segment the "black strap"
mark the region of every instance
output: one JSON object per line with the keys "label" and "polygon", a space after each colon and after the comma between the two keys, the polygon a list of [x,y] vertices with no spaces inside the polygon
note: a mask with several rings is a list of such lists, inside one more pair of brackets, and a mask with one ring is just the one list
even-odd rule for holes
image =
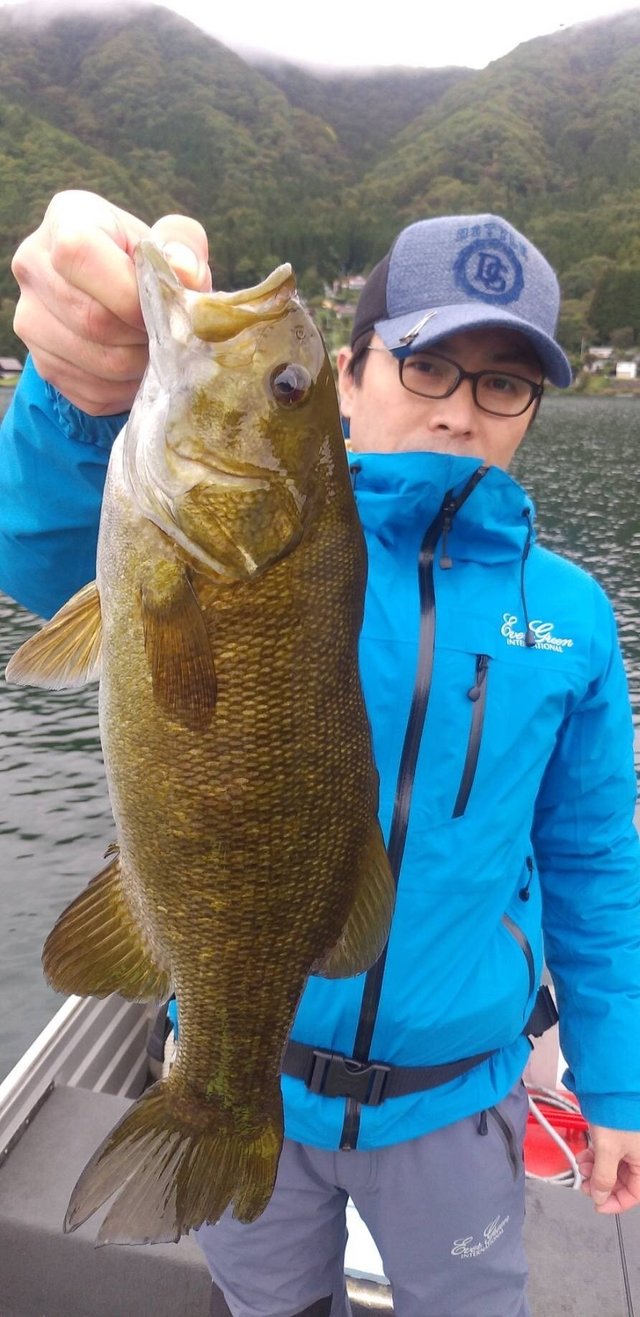
{"label": "black strap", "polygon": [[[378,1062],[360,1062],[343,1054],[312,1047],[290,1039],[284,1053],[282,1073],[303,1080],[310,1091],[330,1097],[351,1097],[363,1105],[377,1106],[387,1098],[403,1096],[416,1092],[429,1090],[451,1081],[483,1062],[500,1049],[495,1049],[447,1063],[431,1066],[396,1066]],[[523,1031],[525,1035],[538,1037],[556,1022],[558,1017],[550,990],[545,986],[539,990],[534,1008]]]}
{"label": "black strap", "polygon": [[363,1105],[377,1106],[389,1097],[397,1097],[436,1087],[458,1077],[492,1055],[491,1051],[437,1066],[395,1066],[374,1062],[360,1062],[343,1054],[315,1049],[307,1045],[290,1040],[285,1051],[282,1073],[302,1079],[311,1092],[320,1093],[325,1096],[351,1097]]}

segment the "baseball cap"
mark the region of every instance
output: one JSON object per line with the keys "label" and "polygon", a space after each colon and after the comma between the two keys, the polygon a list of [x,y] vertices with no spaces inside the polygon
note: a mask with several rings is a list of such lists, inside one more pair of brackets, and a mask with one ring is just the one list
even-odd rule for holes
{"label": "baseball cap", "polygon": [[470,216],[440,217],[415,222],[400,232],[389,251],[369,275],[358,302],[351,337],[352,347],[364,333],[375,330],[390,351],[401,357],[434,345],[440,338],[465,330],[502,327],[519,331],[531,342],[551,383],[565,388],[573,381],[570,363],[554,337],[560,304],[560,291],[555,272],[538,249],[503,218],[490,214]]}

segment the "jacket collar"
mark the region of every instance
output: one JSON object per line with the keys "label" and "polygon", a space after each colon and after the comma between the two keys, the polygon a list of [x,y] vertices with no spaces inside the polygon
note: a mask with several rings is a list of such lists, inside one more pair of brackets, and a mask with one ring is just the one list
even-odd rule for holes
{"label": "jacket collar", "polygon": [[[387,543],[419,545],[426,530],[439,512],[447,496],[458,498],[473,475],[482,465],[479,459],[419,451],[407,453],[348,453],[358,509],[365,531]],[[454,516],[447,539],[448,551],[453,559],[498,562],[522,557],[534,516],[533,504],[522,488],[508,473],[496,467],[490,467]]]}

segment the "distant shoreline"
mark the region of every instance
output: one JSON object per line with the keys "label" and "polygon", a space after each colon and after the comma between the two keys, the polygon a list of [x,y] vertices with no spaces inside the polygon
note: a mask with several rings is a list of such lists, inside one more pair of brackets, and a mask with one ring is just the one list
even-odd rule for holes
{"label": "distant shoreline", "polygon": [[640,380],[630,381],[616,381],[612,379],[605,380],[599,376],[587,377],[580,375],[567,390],[562,392],[569,396],[582,396],[593,398],[631,397],[640,400]]}
{"label": "distant shoreline", "polygon": [[[574,399],[583,398],[590,401],[600,399],[606,400],[615,399],[633,399],[640,402],[640,380],[633,382],[625,382],[620,385],[604,385],[598,381],[596,387],[591,387],[591,379],[583,383],[581,379],[578,384],[574,383],[566,389],[558,389],[553,386],[548,385],[546,389],[546,399]],[[15,386],[3,385],[0,389],[0,422],[7,411],[15,393]]]}

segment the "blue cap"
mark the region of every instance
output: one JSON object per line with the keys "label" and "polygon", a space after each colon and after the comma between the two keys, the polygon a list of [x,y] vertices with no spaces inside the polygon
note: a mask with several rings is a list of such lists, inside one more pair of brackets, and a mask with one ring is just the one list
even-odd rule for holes
{"label": "blue cap", "polygon": [[454,333],[481,328],[505,328],[519,331],[530,341],[541,362],[546,377],[557,387],[567,387],[573,379],[570,363],[554,338],[560,305],[560,288],[554,271],[536,247],[506,221],[492,214],[434,218],[413,223],[399,233],[389,252],[370,274],[358,302],[351,338],[352,346],[364,333],[375,330],[388,349],[400,357],[423,349]]}

